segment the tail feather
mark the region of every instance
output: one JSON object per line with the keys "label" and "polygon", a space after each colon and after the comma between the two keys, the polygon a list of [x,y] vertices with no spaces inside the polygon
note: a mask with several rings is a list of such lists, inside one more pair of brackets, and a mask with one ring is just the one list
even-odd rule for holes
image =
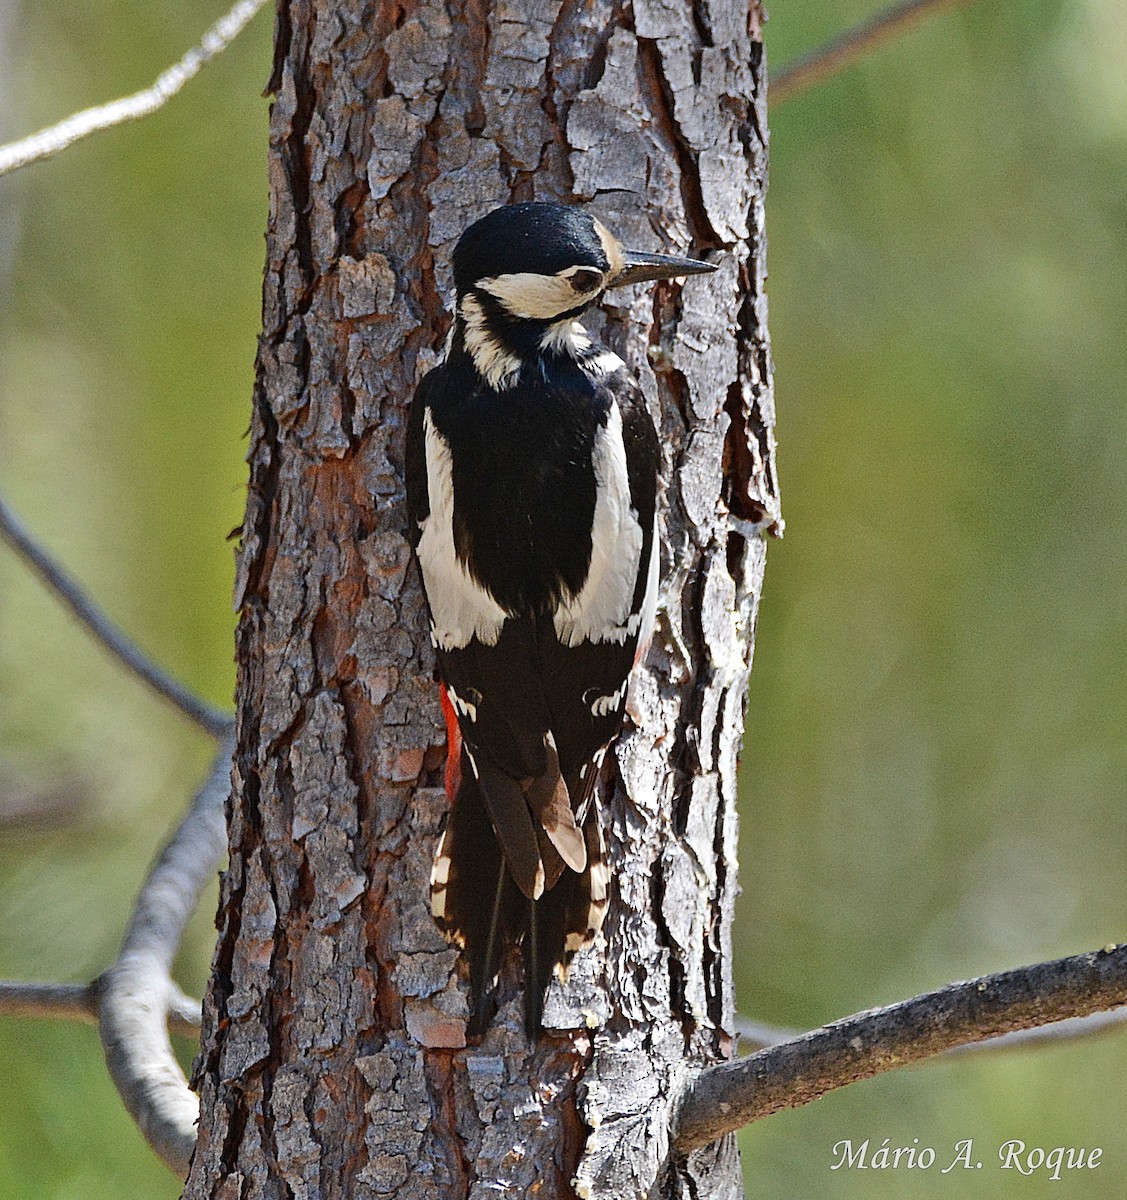
{"label": "tail feather", "polygon": [[572,958],[566,947],[570,939],[569,922],[576,894],[586,876],[567,870],[556,886],[537,901],[529,902],[525,916],[527,930],[523,945],[525,980],[525,1024],[531,1038],[538,1035],[542,1027],[542,1016],[545,997],[554,969]]}
{"label": "tail feather", "polygon": [[541,1031],[544,994],[548,981],[545,969],[546,947],[541,946],[542,932],[540,928],[538,909],[545,905],[544,901],[529,900],[526,916],[526,930],[523,942],[523,955],[525,972],[524,995],[525,1028],[530,1037],[535,1037]]}
{"label": "tail feather", "polygon": [[495,1010],[494,985],[507,949],[521,942],[524,971],[525,1028],[532,1039],[541,1033],[544,998],[555,967],[567,964],[577,949],[590,943],[601,924],[606,904],[606,863],[596,807],[591,805],[583,831],[585,870],[580,874],[568,868],[545,837],[540,848],[555,885],[534,900],[520,892],[495,834],[480,779],[465,770],[436,855],[432,876],[432,911],[448,937],[463,949],[470,969],[473,1012],[468,1031],[474,1035],[484,1033]]}
{"label": "tail feather", "polygon": [[583,835],[576,821],[571,795],[561,773],[559,759],[553,735],[549,731],[544,737],[545,771],[537,778],[521,782],[528,804],[537,824],[562,860],[577,873],[586,868],[586,851]]}
{"label": "tail feather", "polygon": [[502,858],[477,781],[466,775],[461,782],[436,853],[431,875],[431,904],[433,915],[450,939],[463,947],[485,944],[493,909],[481,900],[492,896],[500,871]]}
{"label": "tail feather", "polygon": [[593,800],[591,814],[585,825],[587,848],[588,870],[577,878],[569,900],[565,923],[565,935],[563,945],[563,960],[565,967],[575,953],[593,943],[603,924],[609,900],[610,873],[598,809],[597,800]]}
{"label": "tail feather", "polygon": [[527,902],[520,896],[495,835],[479,783],[469,771],[464,773],[435,857],[431,878],[431,911],[448,939],[462,949],[469,964],[473,1011],[470,1033],[482,1033],[492,1015],[492,991],[516,916]]}
{"label": "tail feather", "polygon": [[490,919],[484,945],[477,947],[471,944],[469,954],[473,1008],[468,1030],[471,1035],[480,1035],[484,1033],[493,1011],[493,985],[500,968],[502,957],[506,944],[506,930],[511,923],[511,911],[514,904],[523,901],[516,894],[516,890],[505,866],[502,856],[497,853],[498,872],[492,902]]}
{"label": "tail feather", "polygon": [[495,767],[486,755],[473,755],[467,746],[465,752],[469,760],[469,771],[462,770],[463,782],[455,804],[455,812],[462,801],[462,794],[466,791],[467,775],[473,775],[475,785],[474,789],[483,801],[512,876],[520,890],[531,899],[539,897],[545,889],[545,871],[538,828],[533,822],[528,803],[520,782]]}
{"label": "tail feather", "polygon": [[551,733],[544,738],[542,771],[538,776],[517,779],[497,767],[488,756],[465,744],[463,752],[466,760],[461,776],[472,775],[477,783],[515,882],[527,898],[535,900],[554,885],[565,864],[575,871],[583,871],[586,865],[586,847],[584,835],[576,821],[568,788],[561,773]]}

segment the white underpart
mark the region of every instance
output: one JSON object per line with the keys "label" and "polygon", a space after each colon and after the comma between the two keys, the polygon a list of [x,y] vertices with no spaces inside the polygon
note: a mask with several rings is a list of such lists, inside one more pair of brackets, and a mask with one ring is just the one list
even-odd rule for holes
{"label": "white underpart", "polygon": [[484,312],[478,300],[471,296],[464,296],[460,302],[459,311],[463,321],[465,345],[479,374],[496,390],[503,390],[514,383],[519,373],[521,365],[520,357],[506,350],[489,331]]}
{"label": "white underpart", "polygon": [[584,641],[624,643],[627,637],[633,596],[641,563],[643,532],[636,511],[632,508],[620,409],[612,401],[605,425],[596,430],[592,459],[597,485],[590,563],[586,579],[580,592],[571,600],[560,605],[554,616],[555,633],[565,646],[574,646]]}
{"label": "white underpart", "polygon": [[454,501],[451,451],[445,439],[435,427],[429,410],[424,417],[426,463],[430,513],[422,523],[418,554],[433,622],[432,633],[436,645],[445,650],[464,648],[475,635],[483,645],[495,645],[508,613],[474,580],[456,554],[453,535],[453,511]]}

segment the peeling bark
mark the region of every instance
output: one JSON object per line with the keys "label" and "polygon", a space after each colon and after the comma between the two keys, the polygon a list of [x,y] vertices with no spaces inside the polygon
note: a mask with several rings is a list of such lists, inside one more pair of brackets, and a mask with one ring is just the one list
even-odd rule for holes
{"label": "peeling bark", "polygon": [[[736,892],[736,768],[767,532],[780,525],[774,474],[762,208],[766,169],[765,95],[758,8],[744,0],[574,0],[552,4],[280,0],[277,19],[264,312],[251,430],[249,495],[237,576],[239,698],[229,853],[196,1082],[201,1094],[201,1134],[185,1198],[222,1200],[294,1197],[577,1197],[738,1197],[742,1187],[730,1138],[681,1160],[669,1151],[670,1110],[688,1073],[732,1054],[731,917]],[[443,735],[418,575],[406,542],[402,489],[405,409],[418,377],[435,362],[448,326],[449,250],[463,227],[494,205],[533,197],[587,203],[622,240],[641,249],[724,250],[717,274],[625,294],[590,324],[638,372],[663,437],[663,602],[657,634],[603,787],[615,886],[604,934],[548,996],[545,1039],[530,1049],[522,1031],[517,956],[503,970],[500,1013],[481,1045],[465,1046],[466,981],[428,911],[428,868],[444,815]]]}

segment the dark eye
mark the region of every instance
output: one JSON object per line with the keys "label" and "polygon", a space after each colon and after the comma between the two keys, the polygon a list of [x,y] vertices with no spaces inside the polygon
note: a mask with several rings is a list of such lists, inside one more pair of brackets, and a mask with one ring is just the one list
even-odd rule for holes
{"label": "dark eye", "polygon": [[576,292],[581,293],[590,292],[602,283],[602,273],[593,269],[579,269],[569,276],[569,281]]}

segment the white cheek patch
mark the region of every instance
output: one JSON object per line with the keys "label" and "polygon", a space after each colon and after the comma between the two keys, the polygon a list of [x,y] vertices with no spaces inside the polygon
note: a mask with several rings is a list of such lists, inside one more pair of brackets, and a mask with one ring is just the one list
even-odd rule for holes
{"label": "white cheek patch", "polygon": [[430,514],[421,524],[421,534],[417,551],[433,622],[432,637],[436,646],[445,650],[462,649],[474,636],[484,645],[495,645],[508,614],[471,576],[457,555],[453,537],[453,510],[454,502],[451,453],[448,443],[435,427],[429,411],[424,416],[425,448]]}
{"label": "white cheek patch", "polygon": [[633,596],[641,565],[643,533],[636,511],[632,508],[620,409],[612,402],[605,425],[597,429],[592,457],[597,484],[590,565],[582,590],[569,601],[560,604],[554,615],[555,632],[563,645],[572,647],[584,641],[625,643]]}
{"label": "white cheek patch", "polygon": [[602,274],[592,288],[577,291],[569,278],[578,271],[588,271],[594,268],[576,266],[554,275],[525,272],[506,274],[480,280],[475,286],[496,298],[510,314],[520,319],[550,320],[575,308],[587,298],[594,299],[603,286]]}
{"label": "white cheek patch", "polygon": [[495,297],[514,316],[522,319],[549,320],[575,307],[578,299],[577,294],[568,280],[557,275],[546,275],[529,272],[502,275],[481,280],[475,286]]}

